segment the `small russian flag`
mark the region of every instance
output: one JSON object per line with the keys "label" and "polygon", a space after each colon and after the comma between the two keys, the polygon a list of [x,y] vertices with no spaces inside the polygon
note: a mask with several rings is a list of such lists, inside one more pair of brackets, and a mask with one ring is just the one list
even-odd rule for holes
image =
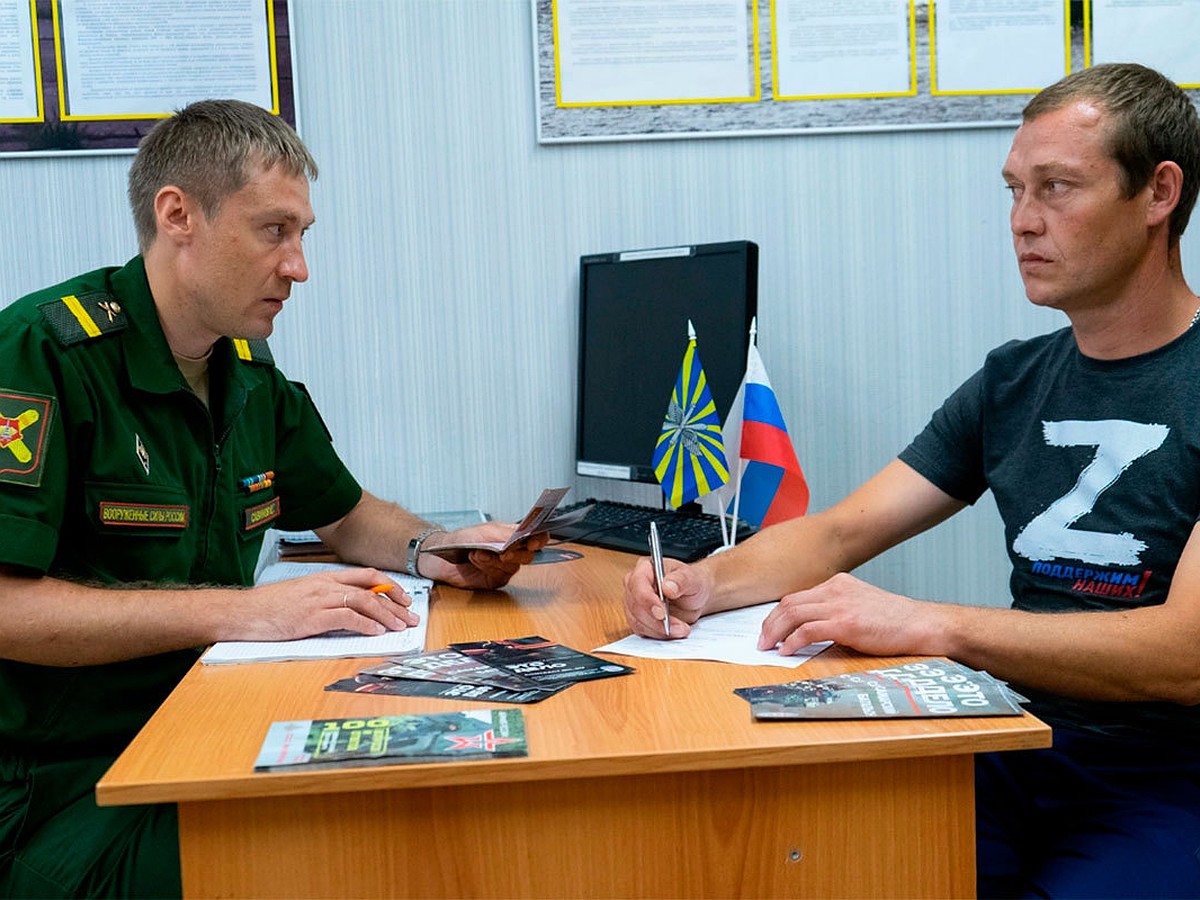
{"label": "small russian flag", "polygon": [[805,514],[809,504],[809,490],[792,444],[776,398],[756,346],[752,342],[748,353],[746,374],[732,405],[723,430],[726,457],[730,460],[740,459],[741,478],[731,477],[730,485],[736,492],[731,511],[738,517],[756,526],[763,527]]}

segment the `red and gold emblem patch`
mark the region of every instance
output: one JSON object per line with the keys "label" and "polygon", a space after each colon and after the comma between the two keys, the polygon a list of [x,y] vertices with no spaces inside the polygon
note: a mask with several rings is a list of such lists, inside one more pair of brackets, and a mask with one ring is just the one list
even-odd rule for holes
{"label": "red and gold emblem patch", "polygon": [[45,459],[45,447],[54,405],[54,398],[33,394],[22,394],[0,390],[0,481],[36,487],[40,485]]}

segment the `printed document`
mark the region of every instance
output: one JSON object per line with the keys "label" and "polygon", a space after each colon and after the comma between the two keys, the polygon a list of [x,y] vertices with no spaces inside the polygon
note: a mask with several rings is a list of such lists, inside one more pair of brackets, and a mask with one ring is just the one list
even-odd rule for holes
{"label": "printed document", "polygon": [[704,617],[694,624],[690,636],[681,640],[661,640],[632,635],[599,648],[594,651],[657,659],[692,659],[713,660],[743,665],[766,665],[795,668],[830,646],[832,642],[819,642],[804,647],[791,656],[782,656],[775,650],[758,650],[757,644],[762,622],[778,602],[727,611]]}

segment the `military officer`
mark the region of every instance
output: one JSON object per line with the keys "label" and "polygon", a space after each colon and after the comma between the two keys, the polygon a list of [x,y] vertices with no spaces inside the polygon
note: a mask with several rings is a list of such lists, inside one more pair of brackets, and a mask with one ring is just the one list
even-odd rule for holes
{"label": "military officer", "polygon": [[[290,640],[338,628],[369,634],[405,628],[417,621],[402,590],[374,594],[384,569],[405,570],[466,588],[503,586],[544,539],[530,540],[501,555],[477,551],[457,565],[424,551],[445,541],[504,541],[512,526],[489,523],[449,534],[362,489],[339,459],[308,395],[275,367],[265,341],[294,284],[309,277],[301,239],[314,221],[308,186],[318,167],[289,126],[257,107],[237,101],[202,101],[162,121],[144,138],[130,170],[128,187],[141,253],[123,266],[97,270],[19,299],[0,312],[0,694],[0,892],[12,896],[168,896],[180,894],[174,807],[98,808],[93,784],[196,658],[196,648],[218,640]],[[354,568],[251,588],[263,534],[270,527],[314,530]]]}

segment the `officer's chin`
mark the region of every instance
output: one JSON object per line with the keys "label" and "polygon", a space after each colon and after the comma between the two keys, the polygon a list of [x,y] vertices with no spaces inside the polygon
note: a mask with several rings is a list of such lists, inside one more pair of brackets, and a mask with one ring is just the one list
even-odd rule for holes
{"label": "officer's chin", "polygon": [[266,339],[273,333],[274,327],[274,313],[271,316],[252,320],[246,322],[243,328],[244,333],[237,336],[249,339]]}

